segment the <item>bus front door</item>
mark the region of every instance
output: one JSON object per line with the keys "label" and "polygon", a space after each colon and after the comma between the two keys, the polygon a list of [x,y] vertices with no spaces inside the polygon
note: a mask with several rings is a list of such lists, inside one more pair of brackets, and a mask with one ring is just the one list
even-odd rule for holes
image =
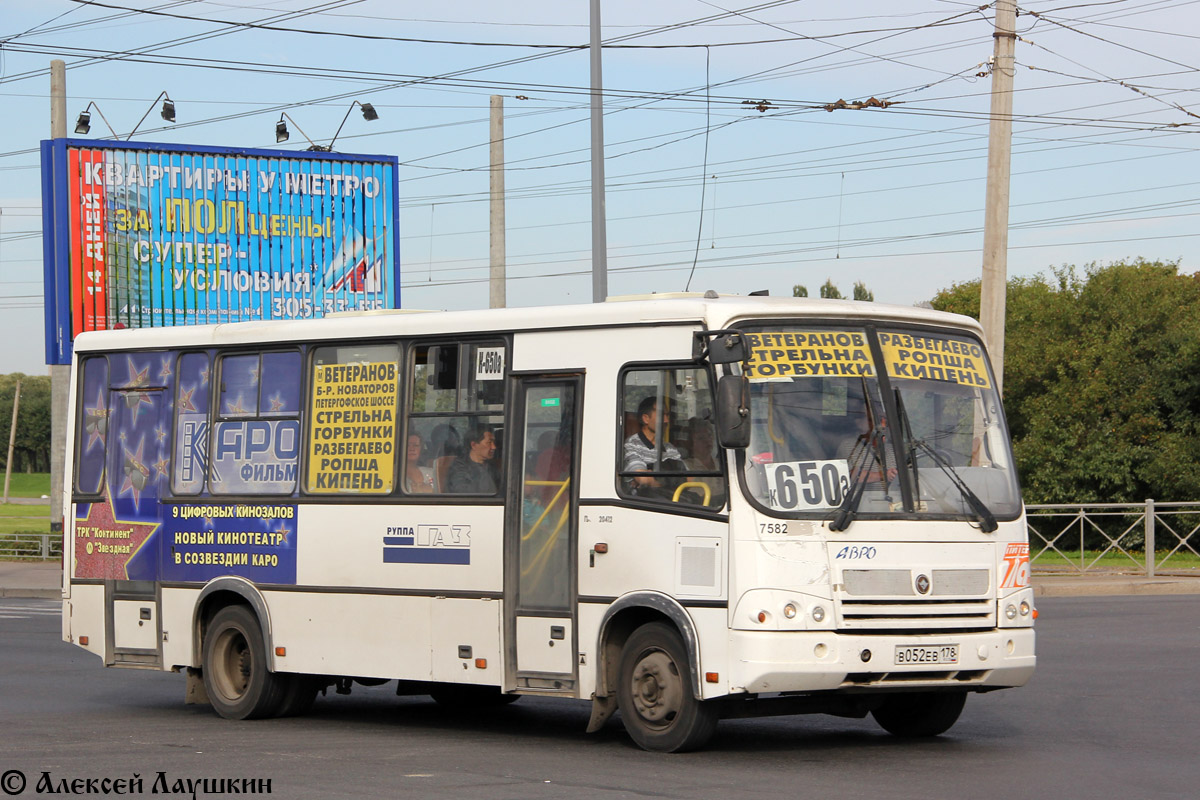
{"label": "bus front door", "polygon": [[521,479],[510,482],[506,513],[506,654],[508,682],[505,688],[573,693],[577,679],[576,666],[577,639],[575,617],[577,587],[573,555],[576,551],[580,405],[582,401],[582,375],[531,375],[517,378],[515,399],[517,411],[506,447],[513,460],[508,473]]}

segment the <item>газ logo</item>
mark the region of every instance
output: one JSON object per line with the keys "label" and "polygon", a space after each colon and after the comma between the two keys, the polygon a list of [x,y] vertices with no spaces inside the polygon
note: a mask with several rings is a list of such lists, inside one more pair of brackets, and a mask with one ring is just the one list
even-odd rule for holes
{"label": "\u0433\u0430\u0437 logo", "polygon": [[383,538],[383,562],[391,563],[447,564],[466,565],[470,563],[470,525],[419,525],[415,527],[388,527],[387,533]]}

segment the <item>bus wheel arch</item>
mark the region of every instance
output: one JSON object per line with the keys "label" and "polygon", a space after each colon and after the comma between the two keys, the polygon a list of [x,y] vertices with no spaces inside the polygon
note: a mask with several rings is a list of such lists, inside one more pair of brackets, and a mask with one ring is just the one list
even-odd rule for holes
{"label": "bus wheel arch", "polygon": [[[599,731],[617,709],[619,692],[622,684],[622,669],[629,641],[640,630],[653,626],[660,632],[659,638],[676,638],[677,657],[688,664],[684,673],[690,676],[683,688],[689,703],[700,703],[703,691],[699,679],[699,646],[694,624],[687,612],[677,601],[661,593],[643,592],[622,596],[608,608],[601,622],[597,643],[597,669],[591,716],[587,729],[589,733]],[[643,747],[648,746],[639,740]]]}
{"label": "bus wheel arch", "polygon": [[616,692],[617,684],[616,679],[622,652],[628,639],[638,627],[656,622],[665,622],[675,627],[686,648],[693,678],[692,690],[697,699],[702,696],[698,637],[691,616],[676,600],[656,592],[642,592],[624,595],[616,600],[607,610],[601,622],[597,650],[598,657],[595,693],[597,697],[610,697]]}
{"label": "bus wheel arch", "polygon": [[265,599],[254,585],[244,579],[233,577],[223,577],[212,581],[205,586],[196,600],[193,618],[193,657],[195,666],[202,665],[204,640],[210,621],[224,607],[240,604],[249,606],[256,617],[266,647],[268,668],[274,672],[274,652],[271,619]]}

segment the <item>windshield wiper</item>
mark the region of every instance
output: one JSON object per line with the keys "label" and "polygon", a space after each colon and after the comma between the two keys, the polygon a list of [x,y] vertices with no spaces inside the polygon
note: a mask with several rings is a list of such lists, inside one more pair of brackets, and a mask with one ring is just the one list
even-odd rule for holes
{"label": "windshield wiper", "polygon": [[869,480],[870,471],[867,467],[869,460],[874,453],[878,453],[878,446],[875,441],[877,438],[882,439],[882,435],[872,433],[864,436],[860,441],[864,446],[857,464],[853,464],[853,450],[849,460],[854,482],[837,508],[829,527],[830,531],[839,532],[847,529],[860,503],[863,491]]}
{"label": "windshield wiper", "polygon": [[911,439],[910,452],[919,449],[928,454],[959,490],[962,496],[975,513],[980,525],[981,530],[985,533],[990,533],[998,529],[998,524],[994,516],[978,496],[965,482],[948,460],[923,440]]}

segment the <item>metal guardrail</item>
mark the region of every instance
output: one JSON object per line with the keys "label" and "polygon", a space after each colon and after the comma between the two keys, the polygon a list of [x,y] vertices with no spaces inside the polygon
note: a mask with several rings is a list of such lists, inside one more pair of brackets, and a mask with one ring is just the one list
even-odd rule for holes
{"label": "metal guardrail", "polygon": [[1131,503],[1046,504],[1025,506],[1033,566],[1049,566],[1047,554],[1056,553],[1063,561],[1052,565],[1076,573],[1114,569],[1131,570],[1152,577],[1174,557],[1178,564],[1186,552],[1200,559],[1200,502],[1156,502],[1150,498],[1141,504]]}
{"label": "metal guardrail", "polygon": [[60,558],[62,551],[62,533],[24,533],[0,534],[0,560],[47,560]]}

